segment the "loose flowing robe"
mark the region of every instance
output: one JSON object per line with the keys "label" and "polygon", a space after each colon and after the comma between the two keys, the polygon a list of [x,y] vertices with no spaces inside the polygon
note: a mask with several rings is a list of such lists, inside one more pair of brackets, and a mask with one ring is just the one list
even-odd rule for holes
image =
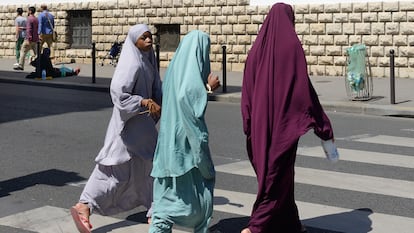
{"label": "loose flowing robe", "polygon": [[329,119],[325,114],[320,104],[316,93],[308,77],[307,66],[303,49],[294,29],[294,17],[292,7],[283,3],[277,3],[270,10],[250,51],[246,62],[243,79],[241,107],[244,133],[247,137],[247,150],[249,158],[257,176],[258,184],[258,192],[248,226],[252,233],[291,233],[300,232],[301,225],[299,220],[297,208],[294,199],[294,165],[299,137],[306,133],[309,129],[313,128],[316,135],[325,140],[333,138],[333,133]]}
{"label": "loose flowing robe", "polygon": [[80,203],[88,203],[89,207],[104,215],[111,215],[137,207],[141,205],[150,208],[152,200],[152,192],[153,180],[150,174],[152,167],[152,160],[158,134],[155,120],[147,114],[138,114],[146,110],[141,104],[142,99],[153,98],[157,103],[161,103],[161,83],[153,50],[145,53],[136,47],[135,43],[141,35],[149,30],[148,26],[140,24],[131,27],[122,49],[119,61],[113,76],[110,88],[110,93],[114,106],[112,114],[107,130],[104,145],[95,159],[97,164],[88,181],[80,198]]}
{"label": "loose flowing robe", "polygon": [[207,93],[205,87],[210,70],[209,50],[210,42],[208,35],[200,31],[196,30],[186,35],[181,42],[167,70],[163,83],[163,109],[160,122],[160,128],[151,175],[155,178],[154,185],[154,196],[153,215],[150,233],[170,232],[172,225],[176,224],[195,229],[195,232],[205,233],[208,229],[213,207],[213,189],[215,181],[215,172],[208,144],[208,132],[204,117],[207,104]]}

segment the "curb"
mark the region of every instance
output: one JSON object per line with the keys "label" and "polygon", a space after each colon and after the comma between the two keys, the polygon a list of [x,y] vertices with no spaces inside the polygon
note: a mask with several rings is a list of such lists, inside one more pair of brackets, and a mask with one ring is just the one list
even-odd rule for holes
{"label": "curb", "polygon": [[[394,105],[388,105],[368,104],[361,102],[355,102],[351,101],[347,102],[339,101],[325,101],[321,100],[320,102],[325,111],[349,113],[366,115],[383,116],[390,116],[399,117],[414,118],[414,107],[406,107]],[[21,79],[0,77],[0,83],[8,83],[30,85],[51,87],[90,91],[105,92],[109,92],[109,83],[103,84],[84,83],[74,82],[56,81],[42,82],[42,80]],[[225,102],[230,103],[240,103],[241,97],[241,92],[225,93],[217,92],[208,96],[209,101]]]}
{"label": "curb", "polygon": [[99,84],[86,84],[82,83],[62,82],[63,81],[55,82],[45,82],[41,80],[33,80],[29,79],[23,80],[19,80],[11,78],[0,78],[0,83],[7,83],[20,84],[38,86],[42,86],[58,88],[72,89],[79,90],[91,91],[102,92],[109,92],[109,88],[107,85]]}

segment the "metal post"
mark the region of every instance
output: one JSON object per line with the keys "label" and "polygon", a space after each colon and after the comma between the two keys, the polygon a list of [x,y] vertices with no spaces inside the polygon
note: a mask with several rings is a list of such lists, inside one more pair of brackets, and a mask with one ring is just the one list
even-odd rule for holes
{"label": "metal post", "polygon": [[[38,41],[37,44],[37,54],[36,59],[37,57],[36,70],[36,74],[38,78],[41,78],[41,61],[40,56],[41,58],[41,52],[40,41]],[[23,56],[26,56],[26,54],[23,54]]]}
{"label": "metal post", "polygon": [[226,73],[227,75],[226,68],[226,45],[223,45],[222,48],[223,53],[222,58],[222,73],[223,79],[222,88],[222,92],[225,93],[227,92],[227,80]]}
{"label": "metal post", "polygon": [[94,41],[92,44],[92,83],[96,83],[96,44]]}
{"label": "metal post", "polygon": [[394,50],[392,48],[390,51],[390,98],[391,104],[395,104],[395,67],[394,58],[395,58],[394,54]]}
{"label": "metal post", "polygon": [[158,42],[156,45],[156,57],[157,61],[158,73],[160,69],[160,46]]}

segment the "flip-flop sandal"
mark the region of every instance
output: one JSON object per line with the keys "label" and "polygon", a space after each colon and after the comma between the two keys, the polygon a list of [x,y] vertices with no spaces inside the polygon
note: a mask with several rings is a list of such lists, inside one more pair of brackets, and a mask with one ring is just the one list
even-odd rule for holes
{"label": "flip-flop sandal", "polygon": [[70,210],[71,214],[77,228],[80,233],[91,233],[92,226],[87,218],[79,214],[78,209],[77,211],[76,207],[71,207]]}

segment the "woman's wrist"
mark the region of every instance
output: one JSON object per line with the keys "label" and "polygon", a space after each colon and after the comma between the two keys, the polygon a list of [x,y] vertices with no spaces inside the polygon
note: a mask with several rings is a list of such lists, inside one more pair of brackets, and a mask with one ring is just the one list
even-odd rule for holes
{"label": "woman's wrist", "polygon": [[207,93],[211,93],[209,94],[213,93],[211,86],[207,83],[207,85],[206,83]]}

